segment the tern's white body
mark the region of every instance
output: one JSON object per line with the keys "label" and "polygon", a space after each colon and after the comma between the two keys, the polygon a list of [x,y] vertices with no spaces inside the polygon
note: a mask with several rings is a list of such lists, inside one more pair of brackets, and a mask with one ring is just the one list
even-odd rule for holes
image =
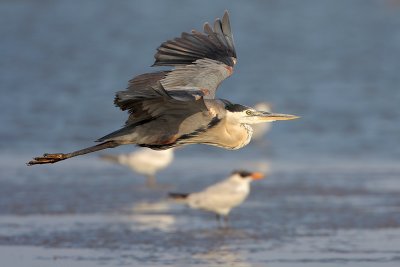
{"label": "tern's white body", "polygon": [[130,168],[134,171],[141,174],[146,175],[155,175],[159,171],[167,167],[172,161],[174,156],[173,153],[173,149],[161,150],[158,151],[146,148],[144,148],[137,151],[133,152],[129,154],[124,154],[118,155],[118,162],[122,165],[128,166]]}
{"label": "tern's white body", "polygon": [[147,177],[148,177],[148,183],[149,185],[155,182],[154,177],[157,172],[167,167],[173,160],[174,156],[173,149],[161,150],[154,150],[146,148],[143,148],[129,154],[111,155],[103,155],[101,158],[110,161],[115,162],[128,167],[134,171]]}
{"label": "tern's white body", "polygon": [[225,216],[228,215],[231,209],[241,204],[247,197],[250,191],[250,185],[251,179],[243,179],[237,175],[233,175],[227,179],[215,184],[208,187],[202,191],[195,193],[189,194],[186,203],[192,208],[196,209],[200,209],[213,212],[217,214]]}
{"label": "tern's white body", "polygon": [[226,218],[229,213],[230,213],[231,209],[241,204],[246,199],[250,192],[250,182],[255,179],[260,179],[264,176],[260,173],[252,173],[244,171],[236,171],[230,175],[227,179],[210,186],[199,192],[188,194],[171,193],[170,197],[180,202],[186,203],[190,208],[199,209],[212,212],[222,216]]}

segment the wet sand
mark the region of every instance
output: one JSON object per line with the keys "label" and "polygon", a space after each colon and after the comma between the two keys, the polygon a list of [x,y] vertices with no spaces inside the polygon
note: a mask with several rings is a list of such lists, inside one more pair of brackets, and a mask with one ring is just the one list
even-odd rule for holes
{"label": "wet sand", "polygon": [[[288,165],[276,163],[266,180],[253,183],[251,197],[231,214],[230,229],[219,229],[212,214],[195,211],[167,201],[165,197],[170,189],[188,191],[199,189],[217,179],[214,175],[186,178],[181,176],[173,178],[178,169],[172,167],[159,177],[162,182],[170,182],[170,187],[156,190],[146,189],[143,185],[144,180],[127,172],[119,177],[106,175],[108,171],[124,172],[117,167],[97,166],[96,160],[86,160],[87,166],[91,166],[97,177],[68,177],[68,167],[53,171],[49,169],[48,178],[29,180],[19,183],[17,179],[0,179],[1,196],[0,235],[0,255],[3,262],[16,263],[12,266],[99,266],[166,266],[335,266],[344,264],[348,266],[397,266],[400,261],[400,187],[397,179],[400,169],[394,165],[381,168],[372,164],[363,168],[355,167],[324,166],[320,164],[314,169],[306,165]],[[77,167],[74,172],[84,171],[84,167]],[[230,162],[237,166],[241,162]],[[57,178],[51,176],[58,174]]]}

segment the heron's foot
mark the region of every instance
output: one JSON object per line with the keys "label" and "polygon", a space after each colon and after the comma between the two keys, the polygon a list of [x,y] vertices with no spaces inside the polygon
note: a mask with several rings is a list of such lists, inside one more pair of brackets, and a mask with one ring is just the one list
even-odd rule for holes
{"label": "heron's foot", "polygon": [[36,157],[32,160],[27,163],[28,166],[39,164],[45,164],[54,163],[62,160],[67,159],[67,155],[62,153],[51,154],[47,154],[47,153],[40,157]]}

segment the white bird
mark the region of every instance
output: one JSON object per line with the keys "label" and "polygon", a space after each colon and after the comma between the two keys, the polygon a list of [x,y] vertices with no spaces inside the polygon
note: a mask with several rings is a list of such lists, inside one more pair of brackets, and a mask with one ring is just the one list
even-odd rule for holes
{"label": "white bird", "polygon": [[[271,127],[271,123],[267,122],[266,123],[260,124],[253,124],[251,127],[253,128],[253,132],[252,139],[258,141],[260,141],[264,136],[270,129]],[[253,107],[257,110],[263,110],[267,112],[271,112],[271,106],[269,103],[265,102],[262,102],[258,103]]]}
{"label": "white bird", "polygon": [[173,149],[161,150],[154,150],[147,148],[143,148],[128,154],[111,155],[109,154],[101,155],[100,158],[105,160],[129,167],[131,169],[135,172],[143,175],[147,177],[146,184],[149,187],[153,187],[156,185],[156,181],[155,176],[157,172],[167,167],[173,160],[174,156]]}
{"label": "white bird", "polygon": [[174,200],[181,203],[187,204],[190,208],[203,210],[212,212],[216,214],[217,221],[220,223],[221,216],[223,217],[226,225],[231,209],[241,204],[247,197],[250,192],[250,181],[261,179],[265,176],[261,172],[234,171],[227,179],[210,186],[199,192],[187,194],[175,193],[170,193],[169,197]]}

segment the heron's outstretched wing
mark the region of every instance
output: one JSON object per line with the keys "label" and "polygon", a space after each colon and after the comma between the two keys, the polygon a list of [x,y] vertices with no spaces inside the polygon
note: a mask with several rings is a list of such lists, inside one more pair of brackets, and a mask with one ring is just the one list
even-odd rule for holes
{"label": "heron's outstretched wing", "polygon": [[[194,99],[185,98],[186,101],[178,100],[170,95],[156,79],[165,75],[165,71],[156,73],[143,74],[130,81],[130,85],[127,90],[117,92],[114,103],[122,109],[120,110],[129,110],[130,115],[125,125],[137,124],[141,122],[146,121],[165,115],[180,117],[184,118],[198,112],[208,111],[203,99],[202,98]],[[135,90],[129,90],[132,86]],[[148,85],[152,85],[149,89]]]}
{"label": "heron's outstretched wing", "polygon": [[[177,145],[186,139],[196,135],[212,126],[219,121],[217,116],[209,111],[203,99],[203,98],[182,101],[171,97],[159,82],[150,88],[146,87],[141,91],[140,79],[131,81],[137,85],[136,90],[127,90],[118,92],[115,99],[115,103],[123,110],[128,110],[130,115],[123,128],[101,138],[97,141],[120,141],[150,147],[154,149],[166,149]],[[162,75],[162,73],[155,74],[143,75],[141,79],[152,79],[152,76]]]}
{"label": "heron's outstretched wing", "polygon": [[193,100],[203,96],[206,100],[215,98],[215,93],[220,83],[233,73],[233,68],[236,63],[236,54],[233,42],[233,38],[229,21],[228,13],[226,11],[222,20],[218,19],[215,21],[213,29],[207,22],[204,26],[204,33],[199,32],[194,30],[190,33],[182,33],[181,37],[164,42],[157,50],[155,56],[156,60],[153,66],[171,66],[176,67],[171,70],[145,74],[136,77],[130,81],[127,91],[138,91],[143,92],[157,86],[159,82],[172,97],[179,100]]}
{"label": "heron's outstretched wing", "polygon": [[153,66],[172,66],[187,65],[191,64],[197,60],[208,58],[232,67],[236,64],[236,52],[234,46],[233,37],[230,25],[228,12],[226,10],[222,20],[217,18],[212,28],[208,22],[204,24],[204,34],[193,29],[191,33],[183,32],[180,37],[162,43],[154,57],[156,60]]}
{"label": "heron's outstretched wing", "polygon": [[185,91],[190,94],[198,95],[202,95],[207,99],[215,98],[215,93],[220,83],[233,73],[233,68],[236,63],[236,52],[234,47],[233,36],[231,30],[228,14],[226,10],[222,20],[216,19],[212,28],[208,22],[204,26],[204,33],[194,30],[190,33],[182,33],[181,37],[176,38],[165,42],[157,49],[154,66],[174,66],[175,68],[167,73],[160,81],[167,91],[176,91],[180,92]]}
{"label": "heron's outstretched wing", "polygon": [[131,105],[135,102],[140,101],[146,98],[156,97],[162,86],[173,99],[188,101],[196,100],[200,98],[213,99],[217,88],[222,81],[232,74],[233,68],[236,62],[236,54],[233,42],[233,38],[229,21],[228,13],[226,11],[221,22],[220,18],[215,21],[214,30],[207,22],[204,26],[204,33],[194,31],[191,33],[182,33],[181,37],[163,43],[159,48],[155,56],[156,60],[154,65],[159,66],[173,66],[176,68],[171,70],[148,73],[137,76],[129,81],[128,89],[117,93],[115,104],[123,110],[130,109],[127,105]]}

